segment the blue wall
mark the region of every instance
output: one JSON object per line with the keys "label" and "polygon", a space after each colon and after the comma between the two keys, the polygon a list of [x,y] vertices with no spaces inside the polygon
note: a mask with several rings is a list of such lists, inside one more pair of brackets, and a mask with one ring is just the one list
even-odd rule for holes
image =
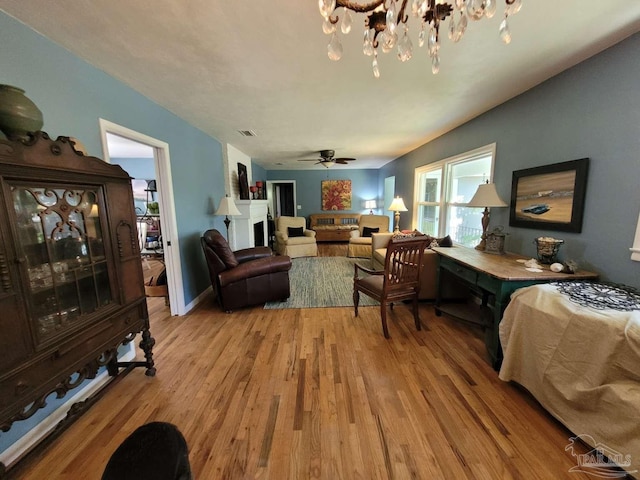
{"label": "blue wall", "polygon": [[210,215],[210,202],[219,200],[224,194],[222,150],[219,142],[115,79],[102,72],[3,13],[0,13],[0,66],[0,83],[14,85],[24,89],[27,96],[43,111],[44,121],[43,129],[53,137],[60,135],[76,137],[86,146],[90,155],[102,157],[102,148],[98,120],[102,118],[165,142],[169,143],[184,288],[186,303],[190,302],[210,285],[199,241],[202,232],[209,228],[224,229],[223,219]]}
{"label": "blue wall", "polygon": [[[225,228],[221,218],[210,215],[209,207],[211,199],[219,199],[224,193],[222,150],[220,143],[130,88],[76,57],[0,11],[0,83],[17,86],[24,89],[27,95],[42,111],[44,119],[43,129],[54,138],[60,135],[76,137],[85,145],[90,155],[102,157],[102,148],[98,119],[102,118],[168,143],[170,152],[185,297],[187,304],[210,285],[199,241],[200,234],[208,228]],[[33,418],[20,423],[20,427],[0,434],[0,450],[3,450],[49,413],[43,411]],[[50,398],[49,408],[53,409],[65,400],[57,401]]]}
{"label": "blue wall", "polygon": [[[369,210],[364,208],[364,200],[379,199],[378,188],[378,170],[370,169],[364,170],[331,168],[324,170],[272,170],[267,172],[268,180],[272,181],[283,180],[296,180],[296,186],[297,204],[302,207],[296,214],[308,218],[310,214],[323,213],[321,209],[321,180],[352,180],[352,208],[343,212],[369,213]],[[373,213],[381,213],[380,209]]]}
{"label": "blue wall", "polygon": [[257,181],[266,181],[267,179],[267,171],[262,167],[256,163],[252,161],[251,167],[252,171],[251,185],[255,185],[256,180]]}
{"label": "blue wall", "polygon": [[[640,263],[631,260],[629,249],[632,245],[640,207],[640,59],[640,34],[636,34],[624,41],[463,125],[384,166],[380,171],[380,178],[396,175],[396,194],[403,196],[406,206],[412,211],[414,168],[495,142],[497,146],[494,180],[499,194],[508,202],[510,198],[512,171],[587,157],[590,161],[582,233],[571,233],[510,227],[508,209],[493,209],[490,225],[503,225],[507,233],[506,249],[529,256],[535,256],[534,238],[547,235],[566,240],[560,251],[560,258],[577,260],[583,268],[601,273],[602,279],[640,287]],[[402,215],[401,228],[410,227],[411,211]]]}

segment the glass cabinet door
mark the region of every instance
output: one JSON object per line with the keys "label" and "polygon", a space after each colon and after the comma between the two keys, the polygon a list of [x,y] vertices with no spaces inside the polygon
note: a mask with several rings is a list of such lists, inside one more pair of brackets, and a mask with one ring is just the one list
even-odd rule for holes
{"label": "glass cabinet door", "polygon": [[42,342],[71,328],[82,316],[90,314],[111,303],[112,297],[100,218],[99,187],[84,188],[57,186],[38,186],[23,184],[13,184],[11,188],[16,218],[17,243],[28,287],[26,294],[31,316],[34,320],[38,341]]}

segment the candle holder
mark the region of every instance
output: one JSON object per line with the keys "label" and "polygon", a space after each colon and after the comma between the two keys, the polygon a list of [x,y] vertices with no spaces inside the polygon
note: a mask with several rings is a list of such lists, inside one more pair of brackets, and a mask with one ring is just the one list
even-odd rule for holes
{"label": "candle holder", "polygon": [[265,199],[264,191],[263,189],[263,185],[264,185],[262,181],[256,181],[256,185],[258,193],[257,199]]}
{"label": "candle holder", "polygon": [[254,201],[257,197],[256,198],[256,194],[258,191],[258,187],[256,186],[250,186],[249,189],[252,195],[252,199],[254,199]]}

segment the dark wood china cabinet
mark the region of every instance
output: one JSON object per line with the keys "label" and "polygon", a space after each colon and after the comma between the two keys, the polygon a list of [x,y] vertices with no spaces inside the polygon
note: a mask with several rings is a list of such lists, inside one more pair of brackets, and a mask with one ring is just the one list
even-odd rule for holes
{"label": "dark wood china cabinet", "polygon": [[[146,368],[146,375],[153,376],[155,372],[152,351],[154,340],[150,334],[133,199],[129,175],[122,168],[76,151],[68,137],[59,137],[53,141],[45,132],[35,132],[18,141],[0,140],[0,428],[7,432],[14,422],[28,418],[44,404],[46,397],[55,392],[59,398],[86,379],[95,377],[100,367],[105,366],[111,376],[138,366]],[[142,361],[118,362],[117,349],[121,344],[133,341],[138,332],[141,336]]]}

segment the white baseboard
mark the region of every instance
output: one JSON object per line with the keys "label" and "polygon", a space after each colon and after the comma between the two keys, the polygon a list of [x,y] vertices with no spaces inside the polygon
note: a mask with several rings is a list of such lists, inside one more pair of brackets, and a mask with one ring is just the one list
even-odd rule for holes
{"label": "white baseboard", "polygon": [[210,286],[208,288],[203,291],[200,295],[193,300],[193,301],[186,305],[186,313],[187,313],[197,306],[199,303],[203,301],[205,297],[206,297],[212,292],[213,288],[214,287]]}

